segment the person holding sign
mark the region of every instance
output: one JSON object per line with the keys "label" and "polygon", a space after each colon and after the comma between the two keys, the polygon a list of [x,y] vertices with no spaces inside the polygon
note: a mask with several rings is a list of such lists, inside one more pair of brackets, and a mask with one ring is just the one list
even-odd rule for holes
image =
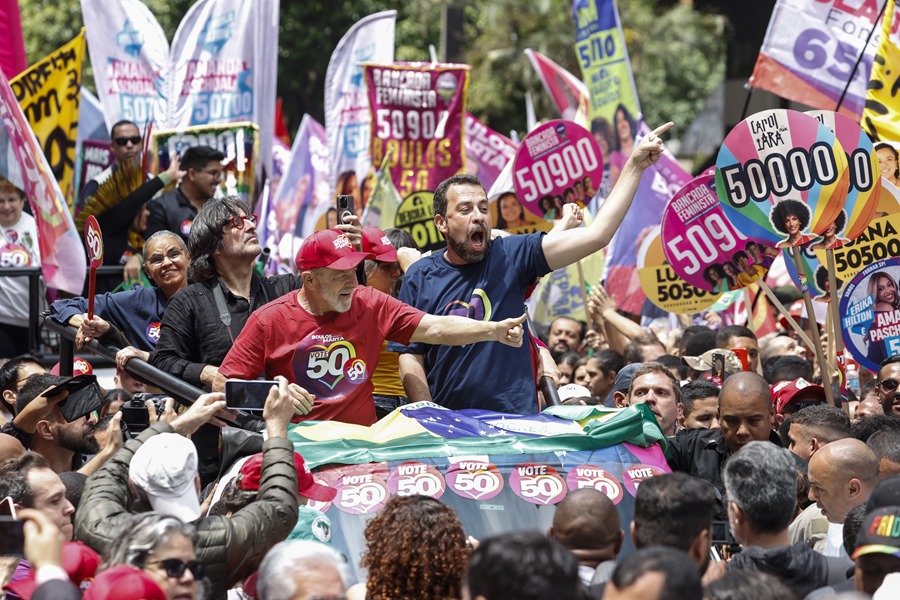
{"label": "person holding sign", "polygon": [[[619,180],[590,226],[545,234],[539,233],[490,239],[492,224],[486,191],[478,179],[468,175],[454,175],[437,186],[434,197],[434,223],[447,241],[447,249],[415,262],[406,275],[399,299],[429,313],[461,315],[483,321],[498,321],[520,315],[527,290],[537,278],[589,256],[607,245],[630,207],[644,171],[659,159],[663,150],[663,143],[659,136],[675,124],[666,123],[642,139],[624,165]],[[431,400],[451,409],[481,408],[518,414],[529,414],[537,411],[537,392],[528,344],[515,348],[493,344],[472,344],[462,347],[416,343],[405,345],[391,343],[389,349],[401,352],[400,366],[404,387],[411,401]]]}
{"label": "person holding sign", "polygon": [[777,203],[771,212],[771,219],[773,227],[788,237],[777,244],[776,248],[783,249],[805,244],[816,237],[802,233],[810,225],[810,210],[803,202],[788,199]]}

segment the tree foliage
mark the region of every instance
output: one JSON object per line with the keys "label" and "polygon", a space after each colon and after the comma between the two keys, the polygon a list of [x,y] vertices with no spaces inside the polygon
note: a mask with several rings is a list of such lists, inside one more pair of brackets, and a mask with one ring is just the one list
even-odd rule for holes
{"label": "tree foliage", "polygon": [[[570,0],[459,0],[463,10],[463,62],[472,65],[468,109],[500,132],[525,131],[525,94],[532,92],[538,118],[558,117],[523,51],[528,48],[539,51],[580,77],[580,70],[573,48],[575,39]],[[696,12],[691,6],[658,0],[620,0],[621,14],[645,120],[652,124],[672,119],[686,128],[701,109],[707,96],[723,78],[725,66],[725,33],[721,18]],[[398,10],[395,58],[404,61],[428,61],[428,44],[439,46],[443,0],[281,0],[278,92],[293,130],[306,112],[323,121],[324,79],[330,55],[344,33],[361,17],[382,10]],[[83,24],[79,0],[21,0],[21,10],[28,62],[34,62],[74,37]],[[144,0],[171,39],[192,0]]]}

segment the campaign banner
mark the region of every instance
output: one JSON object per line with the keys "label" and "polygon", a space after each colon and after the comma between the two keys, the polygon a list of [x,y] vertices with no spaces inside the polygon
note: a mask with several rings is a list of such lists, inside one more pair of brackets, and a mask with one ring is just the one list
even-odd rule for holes
{"label": "campaign banner", "polygon": [[443,236],[438,230],[434,221],[433,198],[434,194],[430,191],[417,191],[408,195],[396,209],[394,220],[394,226],[410,233],[419,249],[423,252],[431,251],[437,252],[447,247]]}
{"label": "campaign banner", "polygon": [[[640,109],[617,9],[614,0],[574,0],[573,14],[576,25],[576,52],[590,97],[589,111],[590,127],[603,155],[604,174],[595,202],[589,207],[593,213],[609,193],[634,146],[638,135],[645,135],[651,130],[640,121]],[[621,309],[639,315],[645,299],[637,273],[637,257],[641,242],[652,228],[659,225],[666,202],[692,177],[680,167],[673,155],[666,151],[658,162],[644,172],[634,202],[607,249],[605,285]]]}
{"label": "campaign banner", "polygon": [[877,212],[882,190],[882,179],[880,171],[879,159],[872,141],[859,124],[842,114],[831,111],[807,111],[808,114],[833,131],[845,152],[847,158],[849,178],[847,195],[844,206],[832,224],[824,231],[822,240],[816,242],[827,248],[835,248],[850,240],[855,239],[868,225]]}
{"label": "campaign banner", "polygon": [[587,130],[571,121],[554,120],[541,125],[526,136],[516,153],[513,166],[513,175],[516,189],[520,202],[531,214],[538,215],[548,220],[560,219],[564,204],[576,203],[584,208],[591,200],[600,184],[603,167],[603,159],[597,143]]}
{"label": "campaign banner", "polygon": [[[894,0],[887,1],[880,29],[881,37],[871,71],[871,78],[867,87],[866,100],[862,121],[866,131],[873,140],[900,140],[900,117],[897,113],[900,107],[896,92],[896,77],[892,72],[900,61],[900,49],[890,33],[895,32],[900,21],[894,20],[895,6]],[[897,24],[892,26],[892,21]]]}
{"label": "campaign banner", "polygon": [[[114,156],[108,142],[86,139],[81,142],[80,173],[78,180],[82,182],[87,182],[99,175],[114,163]],[[82,208],[76,197],[75,214]]]}
{"label": "campaign banner", "polygon": [[131,120],[142,132],[148,122],[153,121],[156,127],[165,127],[167,120],[166,104],[169,57],[169,44],[164,32],[151,12],[140,0],[81,0],[83,18],[98,97],[102,103],[108,128],[120,120]]}
{"label": "campaign banner", "polygon": [[53,52],[11,80],[10,85],[36,137],[65,197],[71,202],[75,195],[74,190],[75,158],[83,58],[84,54],[84,29],[73,40]]}
{"label": "campaign banner", "polygon": [[603,261],[602,252],[584,261],[580,272],[577,263],[556,270],[541,278],[533,292],[526,302],[531,319],[537,323],[548,325],[558,317],[570,317],[588,323],[588,317],[585,305],[585,282],[597,282],[603,274]]}
{"label": "campaign banner", "polygon": [[885,358],[900,353],[900,297],[897,286],[900,279],[900,258],[890,258],[872,263],[855,275],[845,288],[840,301],[842,333],[846,348],[862,366],[874,373],[878,372],[880,364]]}
{"label": "campaign banner", "polygon": [[515,155],[517,145],[505,136],[491,129],[469,113],[466,113],[464,143],[466,159],[466,172],[479,178],[486,189],[490,190],[508,162],[512,160]]}
{"label": "campaign banner", "polygon": [[132,120],[142,130],[150,120],[157,129],[182,129],[187,127],[248,121],[256,123],[265,167],[269,168],[274,127],[276,65],[277,57],[279,0],[259,0],[252,2],[237,0],[201,0],[192,6],[180,24],[171,46],[155,18],[140,0],[82,0],[82,9],[98,91],[109,126],[122,119]]}
{"label": "campaign banner", "polygon": [[270,171],[276,97],[278,30],[280,0],[201,0],[191,7],[180,24],[173,39],[169,56],[166,129],[182,129],[187,127],[251,121],[258,127],[259,151],[257,159],[262,158],[261,166]]}
{"label": "campaign banner", "polygon": [[[320,221],[332,206],[328,180],[328,153],[326,145],[326,133],[324,127],[309,115],[304,115],[298,130],[278,186],[269,202],[269,218],[267,222],[267,231],[275,246],[282,244],[287,237],[288,249],[293,249],[293,238],[306,238],[317,229]],[[290,253],[276,257],[293,264],[294,254]]]}
{"label": "campaign banner", "polygon": [[680,190],[666,206],[661,225],[662,246],[667,262],[678,275],[691,285],[715,293],[731,291],[743,288],[765,278],[777,252],[746,238],[741,232],[734,228],[726,217],[716,194],[714,174],[705,174],[691,181]]}
{"label": "campaign banner", "polygon": [[368,94],[372,125],[370,154],[373,164],[381,164],[385,160],[395,186],[403,199],[417,191],[434,191],[439,183],[464,169],[465,157],[463,140],[466,97],[470,69],[468,65],[421,63],[392,64],[364,64],[364,73]]}
{"label": "campaign banner", "polygon": [[179,130],[167,130],[157,131],[152,134],[150,146],[152,172],[163,172],[168,168],[172,157],[183,152],[188,148],[201,145],[214,148],[225,154],[223,168],[226,178],[218,185],[224,195],[240,195],[252,208],[256,187],[256,169],[260,150],[258,142],[258,131],[255,124],[247,122],[224,125],[189,127]]}
{"label": "campaign banner", "polygon": [[849,186],[847,155],[833,132],[813,117],[793,110],[775,109],[756,113],[737,124],[726,137],[720,149],[716,163],[716,190],[725,213],[734,226],[750,239],[780,249],[806,244],[822,233],[833,223],[844,206]]}
{"label": "campaign banner", "polygon": [[310,501],[309,506],[323,513],[332,521],[332,544],[355,564],[364,548],[363,524],[394,497],[420,494],[436,498],[455,510],[466,532],[480,539],[508,531],[519,530],[524,519],[537,528],[551,525],[555,505],[577,489],[594,488],[610,497],[624,523],[632,519],[637,488],[643,480],[670,472],[658,442],[663,438],[649,407],[634,406],[620,412],[596,407],[555,407],[527,417],[475,410],[451,411],[430,403],[417,403],[400,408],[369,428],[329,422],[292,427],[289,437],[312,471],[314,479],[338,491],[332,502]]}
{"label": "campaign banner", "polygon": [[561,117],[565,120],[582,123],[587,117],[588,112],[589,92],[584,83],[568,71],[549,58],[531,49],[524,49],[525,53],[539,77],[546,91],[551,98]]}
{"label": "campaign banner", "polygon": [[38,142],[27,121],[5,76],[0,73],[0,174],[25,192],[30,204],[37,227],[42,271],[48,287],[79,295],[83,291],[87,263],[84,249],[65,199]]}
{"label": "campaign banner", "polygon": [[666,311],[681,314],[699,313],[713,306],[720,297],[721,293],[708,291],[693,285],[681,278],[667,261],[663,250],[661,229],[658,225],[643,241],[638,258],[638,276],[647,298],[656,306]]}
{"label": "campaign banner", "polygon": [[[866,98],[866,90],[877,48],[883,36],[877,23],[885,5],[885,0],[854,1],[850,0],[777,0],[749,85],[769,91],[777,95],[816,108],[836,111],[839,100],[846,89],[840,111],[858,120],[862,113]],[[897,41],[897,26],[891,30],[891,39]],[[861,59],[851,81],[851,74],[861,53]]]}
{"label": "campaign banner", "polygon": [[356,181],[361,181],[371,169],[373,162],[368,154],[371,142],[369,102],[364,82],[362,64],[367,62],[387,64],[394,61],[394,36],[396,21],[396,10],[389,10],[369,15],[356,22],[342,38],[333,52],[326,71],[324,108],[329,154],[329,179],[332,191],[337,188],[339,180],[353,175]]}

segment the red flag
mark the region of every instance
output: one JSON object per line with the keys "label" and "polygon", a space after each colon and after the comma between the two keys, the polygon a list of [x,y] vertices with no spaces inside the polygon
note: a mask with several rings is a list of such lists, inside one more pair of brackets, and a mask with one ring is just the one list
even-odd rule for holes
{"label": "red flag", "polygon": [[574,121],[580,111],[586,118],[589,94],[587,88],[581,80],[565,69],[550,59],[531,49],[526,49],[525,52],[563,119]]}
{"label": "red flag", "polygon": [[283,113],[283,99],[279,96],[276,101],[275,124],[275,137],[283,142],[285,146],[290,147],[291,143],[289,131],[287,126],[287,122]]}

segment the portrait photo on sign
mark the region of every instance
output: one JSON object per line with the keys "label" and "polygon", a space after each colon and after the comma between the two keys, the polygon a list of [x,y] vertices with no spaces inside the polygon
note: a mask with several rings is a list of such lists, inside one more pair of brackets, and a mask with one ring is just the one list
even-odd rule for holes
{"label": "portrait photo on sign", "polygon": [[845,344],[860,364],[873,372],[877,372],[880,364],[887,357],[900,353],[900,295],[897,290],[900,277],[900,259],[892,258],[873,263],[858,273],[844,289],[840,305],[842,332]]}

